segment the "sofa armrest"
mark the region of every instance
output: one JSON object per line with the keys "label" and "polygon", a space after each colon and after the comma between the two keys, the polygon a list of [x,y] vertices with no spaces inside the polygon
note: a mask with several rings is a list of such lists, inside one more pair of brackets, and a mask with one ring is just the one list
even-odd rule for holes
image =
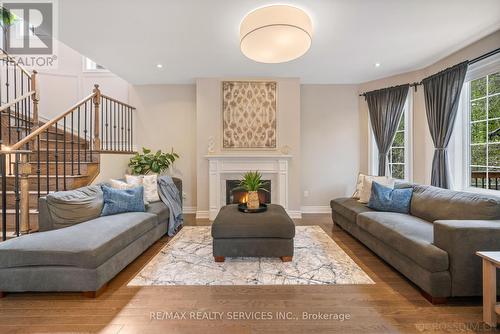
{"label": "sofa armrest", "polygon": [[44,231],[48,231],[54,229],[54,225],[48,208],[47,201],[46,197],[40,197],[38,201],[38,229],[40,232]]}
{"label": "sofa armrest", "polygon": [[434,222],[434,245],[446,251],[449,255],[450,271],[452,279],[452,296],[473,296],[482,294],[482,277],[481,260],[475,253],[478,251],[496,251],[500,250],[500,220],[439,220]]}

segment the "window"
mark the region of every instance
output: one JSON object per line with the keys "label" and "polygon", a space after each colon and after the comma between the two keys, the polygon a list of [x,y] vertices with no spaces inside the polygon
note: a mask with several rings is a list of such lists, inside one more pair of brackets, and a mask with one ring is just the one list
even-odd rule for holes
{"label": "window", "polygon": [[[410,181],[412,180],[411,169],[411,119],[411,110],[412,112],[411,103],[412,92],[410,91],[407,98],[396,134],[392,145],[389,151],[387,161],[387,169],[386,174],[396,179]],[[371,167],[370,174],[376,175],[378,170],[378,150],[370,125],[370,136],[371,142],[369,156],[370,154],[370,165]]]}
{"label": "window", "polygon": [[469,140],[468,145],[468,183],[470,187],[494,190],[500,190],[500,72],[498,71],[472,80],[468,83],[469,87],[465,90],[468,96],[468,136]]}
{"label": "window", "polygon": [[91,60],[90,58],[84,57],[83,58],[83,68],[84,72],[108,72],[108,70],[104,67]]}
{"label": "window", "polygon": [[402,116],[397,130],[395,136],[393,143],[389,151],[388,158],[388,165],[389,173],[393,178],[400,179],[406,179],[406,156],[405,152],[406,148],[406,116],[406,107]]}

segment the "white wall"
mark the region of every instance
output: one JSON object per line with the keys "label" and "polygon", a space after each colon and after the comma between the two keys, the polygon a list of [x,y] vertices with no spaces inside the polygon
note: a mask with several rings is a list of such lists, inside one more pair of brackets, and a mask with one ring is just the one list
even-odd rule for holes
{"label": "white wall", "polygon": [[124,177],[124,175],[128,169],[128,165],[129,159],[134,155],[128,154],[100,154],[100,173],[92,183],[94,184],[104,182],[110,179],[119,179]]}
{"label": "white wall", "polygon": [[183,179],[183,192],[185,193],[184,206],[194,210],[197,203],[196,178],[196,85],[139,85],[130,87],[130,103],[137,108],[134,120],[135,136],[134,146],[139,150],[145,147],[155,150],[169,151],[173,148],[180,155],[180,159],[175,162],[170,174]]}
{"label": "white wall", "polygon": [[[196,81],[196,111],[197,155],[197,196],[198,212],[208,211],[208,162],[206,158],[208,138],[212,135],[215,139],[215,153],[221,153],[221,119],[222,115],[221,102],[221,81],[226,80],[234,80],[235,78],[203,78]],[[301,128],[300,121],[300,81],[296,78],[250,78],[254,80],[275,80],[278,84],[277,100],[278,110],[278,151],[259,151],[259,154],[276,154],[282,146],[286,145],[290,146],[290,153],[293,157],[289,163],[289,211],[300,211],[300,177],[301,150],[300,145]],[[238,80],[245,80],[245,78],[238,78]],[[224,153],[236,152],[232,150]]]}
{"label": "white wall", "polygon": [[[360,129],[360,114],[358,108],[358,89],[356,85],[301,85],[301,182],[302,191],[301,196],[303,211],[322,211],[329,212],[330,199],[352,195],[360,167],[360,161],[365,158],[360,155],[362,148],[362,134],[365,129]],[[308,196],[303,192],[309,192]]]}
{"label": "white wall", "polygon": [[124,80],[110,72],[83,72],[83,59],[81,54],[61,42],[55,41],[57,48],[58,63],[57,67],[49,69],[39,69],[38,79],[40,94],[39,114],[42,119],[50,119],[66,111],[73,105],[83,98],[91,94],[95,84],[99,85],[102,93],[127,103],[128,101],[128,89],[129,84]]}

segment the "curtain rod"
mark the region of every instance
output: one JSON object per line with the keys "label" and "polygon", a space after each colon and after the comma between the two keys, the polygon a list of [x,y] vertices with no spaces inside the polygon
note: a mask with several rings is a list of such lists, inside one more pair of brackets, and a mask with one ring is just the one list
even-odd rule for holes
{"label": "curtain rod", "polygon": [[[469,65],[476,63],[487,58],[496,54],[500,53],[500,48],[497,48],[473,59],[468,61]],[[417,91],[417,86],[422,85],[422,81],[418,82],[416,82],[409,84],[410,87],[414,87],[415,91]],[[361,93],[363,94],[359,94],[359,96],[365,96],[366,98],[366,93]]]}

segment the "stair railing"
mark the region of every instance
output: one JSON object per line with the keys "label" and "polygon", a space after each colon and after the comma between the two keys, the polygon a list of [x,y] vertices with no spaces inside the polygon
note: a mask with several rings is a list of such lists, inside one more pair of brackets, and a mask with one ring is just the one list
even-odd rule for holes
{"label": "stair railing", "polygon": [[112,153],[133,152],[133,113],[135,107],[108,96],[101,94],[101,136],[102,140],[101,151]]}
{"label": "stair railing", "polygon": [[[30,173],[30,165],[28,162],[28,156],[31,151],[21,150],[0,150],[0,160],[1,200],[2,209],[1,216],[2,239],[4,242],[7,238],[7,224],[8,204],[13,204],[13,217],[15,229],[12,236],[18,236],[22,233],[29,233],[29,183],[28,176]],[[13,195],[11,201],[12,203],[8,203],[8,193],[7,188],[9,184],[11,186]],[[8,181],[8,176],[9,172],[7,166],[14,165],[14,175],[12,175]]]}
{"label": "stair railing", "polygon": [[[21,186],[23,178],[33,180],[31,184],[36,184],[36,190],[37,198],[53,191],[66,190],[85,185],[78,181],[82,174],[82,163],[99,162],[99,153],[133,153],[133,112],[135,108],[123,102],[102,94],[98,85],[95,84],[93,92],[74,105],[65,112],[45,123],[40,125],[27,136],[10,146],[11,153],[23,150],[24,154],[19,153],[15,158],[13,163],[8,161],[6,152],[0,163],[3,167],[2,180],[2,195],[5,199],[4,185],[9,184],[8,179],[12,178],[11,184],[20,191],[19,200],[20,206],[15,208],[16,222],[16,231],[23,233],[29,230],[29,188]],[[35,175],[30,175],[29,168],[24,165],[34,166]],[[4,214],[2,215],[2,227],[5,223]],[[69,186],[68,182],[70,176],[73,181]],[[2,203],[3,214],[6,208]],[[24,231],[20,226],[28,227]],[[12,170],[8,170],[9,166],[13,166]],[[22,201],[26,197],[28,201]]]}
{"label": "stair railing", "polygon": [[24,67],[17,63],[15,59],[2,49],[0,49],[0,114],[1,118],[0,135],[1,144],[3,148],[17,142],[26,136],[38,126],[38,107],[39,99],[37,87],[37,71],[29,73]]}

